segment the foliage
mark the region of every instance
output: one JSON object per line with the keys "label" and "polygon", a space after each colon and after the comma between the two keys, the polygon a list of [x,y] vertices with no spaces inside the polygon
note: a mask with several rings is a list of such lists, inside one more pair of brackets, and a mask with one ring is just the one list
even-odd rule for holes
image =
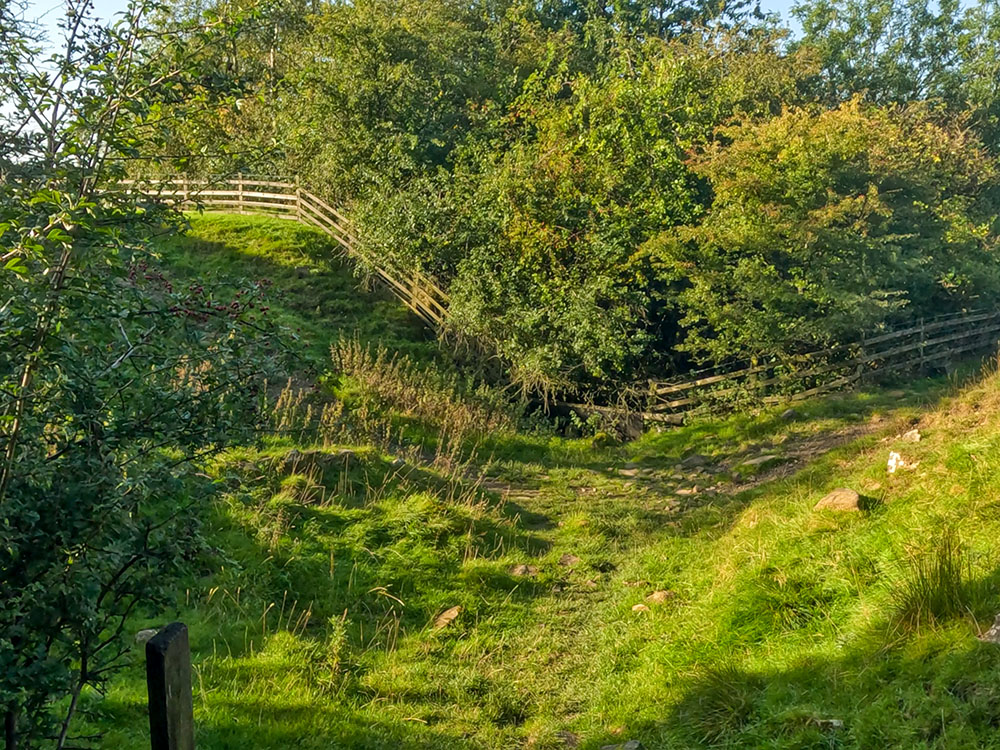
{"label": "foliage", "polygon": [[150,146],[168,124],[159,103],[173,101],[173,115],[198,111],[225,92],[199,62],[205,46],[215,42],[213,25],[156,32],[144,30],[154,5],[135,3],[121,22],[109,28],[92,23],[87,5],[71,3],[62,25],[64,49],[47,60],[8,4],[3,6],[3,100],[17,104],[0,115],[0,137],[5,147],[0,165],[0,597],[0,710],[4,711],[6,750],[47,744],[59,748],[76,745],[71,726],[84,688],[104,685],[127,651],[122,633],[128,617],[163,599],[201,547],[199,503],[213,485],[195,473],[206,456],[230,444],[253,440],[262,381],[275,348],[266,318],[266,280],[220,297],[200,284],[177,285],[147,248],[151,236],[175,230],[176,217],[118,182],[138,143]]}
{"label": "foliage", "polygon": [[835,109],[794,108],[768,121],[725,129],[723,140],[700,155],[696,169],[710,181],[714,195],[712,207],[701,223],[660,237],[651,247],[677,291],[688,335],[681,347],[704,359],[788,355],[856,339],[888,322],[931,311],[937,314],[983,306],[999,281],[995,237],[997,177],[995,164],[969,129],[927,107],[875,108],[855,99]]}

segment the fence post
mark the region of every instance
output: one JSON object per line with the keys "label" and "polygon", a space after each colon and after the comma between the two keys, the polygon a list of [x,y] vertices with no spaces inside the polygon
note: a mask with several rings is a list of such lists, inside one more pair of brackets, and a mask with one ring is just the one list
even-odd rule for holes
{"label": "fence post", "polygon": [[925,370],[925,347],[926,343],[925,322],[923,317],[920,318],[919,361],[919,370],[922,375]]}
{"label": "fence post", "polygon": [[239,212],[242,216],[245,212],[244,207],[244,194],[243,196],[244,189],[243,176],[241,172],[238,179],[238,204]]}
{"label": "fence post", "polygon": [[299,223],[303,223],[303,212],[301,203],[302,199],[301,194],[300,179],[297,173],[295,179],[295,198],[296,218]]}
{"label": "fence post", "polygon": [[168,625],[146,643],[148,706],[151,736],[151,750],[194,750],[193,702],[191,680],[191,662],[187,628],[183,623],[175,622]]}
{"label": "fence post", "polygon": [[186,173],[182,179],[182,207],[186,207],[189,201],[189,183]]}

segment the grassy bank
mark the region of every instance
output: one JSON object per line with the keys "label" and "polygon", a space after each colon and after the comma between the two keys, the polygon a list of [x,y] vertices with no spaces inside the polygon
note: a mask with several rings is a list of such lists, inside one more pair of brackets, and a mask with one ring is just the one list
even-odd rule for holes
{"label": "grassy bank", "polygon": [[[1000,609],[997,538],[1000,533],[1000,381],[994,373],[953,381],[932,380],[805,405],[789,420],[770,412],[704,421],[621,445],[527,430],[491,398],[443,375],[430,375],[434,352],[424,333],[389,298],[359,294],[350,275],[306,229],[279,222],[224,217],[195,220],[193,234],[165,249],[170,263],[183,273],[269,274],[283,293],[274,313],[303,334],[310,369],[329,369],[313,414],[329,408],[332,419],[307,418],[291,393],[275,411],[275,433],[261,449],[225,455],[211,469],[224,489],[205,523],[214,549],[178,597],[177,609],[135,621],[136,630],[180,618],[190,625],[195,664],[195,714],[199,748],[595,748],[639,738],[647,748],[730,747],[783,748],[975,748],[1000,746],[1000,647],[976,640]],[[141,646],[135,647],[130,670],[110,684],[103,702],[89,695],[85,705],[107,748],[142,748],[146,726]],[[865,497],[863,512],[816,511],[815,502],[836,487],[851,487]],[[413,355],[413,366],[387,365],[366,343]],[[913,467],[887,473],[890,450]],[[359,338],[331,361],[330,345]],[[916,427],[920,441],[901,437]]]}

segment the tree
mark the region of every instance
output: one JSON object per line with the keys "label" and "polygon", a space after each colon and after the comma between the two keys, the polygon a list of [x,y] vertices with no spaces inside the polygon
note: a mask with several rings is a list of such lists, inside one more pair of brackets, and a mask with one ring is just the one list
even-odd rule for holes
{"label": "tree", "polygon": [[715,199],[702,222],[661,235],[647,247],[663,266],[665,278],[674,286],[687,334],[682,347],[704,362],[792,355],[839,343],[850,342],[888,322],[985,306],[1000,282],[1000,262],[996,241],[998,170],[978,139],[963,123],[925,104],[876,108],[856,98],[831,111],[815,107],[791,108],[772,120],[725,128],[723,139],[703,152],[694,167],[710,184]]}
{"label": "tree", "polygon": [[182,219],[121,179],[141,149],[152,161],[176,120],[222,103],[223,80],[199,63],[234,19],[217,17],[192,27],[147,29],[147,18],[158,6],[139,0],[111,27],[92,22],[88,0],[69,0],[62,24],[62,51],[43,58],[43,46],[9,3],[0,7],[0,97],[11,105],[0,114],[0,529],[0,710],[4,713],[6,750],[49,743],[60,749],[73,741],[70,727],[83,689],[105,682],[124,652],[122,631],[129,615],[168,596],[176,576],[198,551],[198,503],[211,486],[194,471],[206,457],[234,441],[252,439],[270,339],[260,311],[266,280],[220,300],[196,284],[179,286],[160,272],[148,242],[153,235],[175,229]]}

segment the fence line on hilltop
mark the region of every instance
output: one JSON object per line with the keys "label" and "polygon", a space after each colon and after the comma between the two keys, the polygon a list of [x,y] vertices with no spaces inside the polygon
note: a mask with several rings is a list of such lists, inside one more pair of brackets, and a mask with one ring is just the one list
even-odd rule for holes
{"label": "fence line on hilltop", "polygon": [[[712,368],[672,380],[650,380],[639,410],[648,420],[677,423],[693,412],[746,404],[773,405],[842,390],[893,372],[922,370],[959,355],[985,350],[1000,341],[1000,311],[976,311],[939,316],[849,343],[789,358],[732,369]],[[147,192],[178,207],[204,207],[229,213],[246,214],[259,213],[293,220],[317,228],[335,240],[348,255],[364,263],[388,289],[429,326],[438,330],[447,322],[450,297],[436,282],[418,270],[404,272],[388,267],[363,254],[350,221],[339,211],[296,180],[290,182],[276,178],[239,176],[232,178],[174,178],[143,182]]]}
{"label": "fence line on hilltop", "polygon": [[441,328],[447,319],[449,296],[434,281],[418,270],[404,272],[384,265],[365,255],[361,249],[350,221],[338,210],[299,183],[270,178],[237,177],[232,179],[212,178],[176,178],[144,182],[145,192],[178,207],[204,207],[237,214],[263,214],[297,221],[317,228],[335,240],[349,256],[360,261],[373,271],[378,279],[413,312],[432,328]]}

